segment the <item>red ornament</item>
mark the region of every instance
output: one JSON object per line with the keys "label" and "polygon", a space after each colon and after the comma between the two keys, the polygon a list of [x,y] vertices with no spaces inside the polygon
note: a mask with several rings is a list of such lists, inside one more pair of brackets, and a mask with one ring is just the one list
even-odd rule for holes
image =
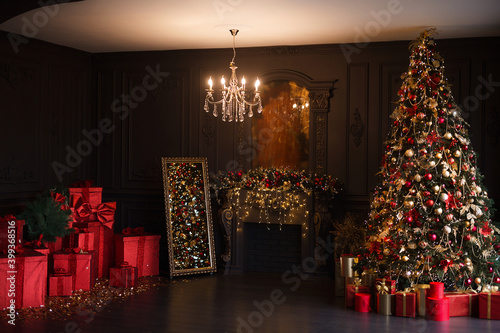
{"label": "red ornament", "polygon": [[411,216],[407,216],[409,217],[406,217],[406,221],[409,225],[410,224],[413,222],[413,218]]}
{"label": "red ornament", "polygon": [[424,190],[423,195],[426,197],[430,196],[431,193],[429,191],[425,191]]}
{"label": "red ornament", "polygon": [[469,278],[465,280],[464,283],[466,286],[470,286],[472,284],[472,280],[473,279]]}
{"label": "red ornament", "polygon": [[424,177],[425,177],[425,179],[429,181],[433,179],[431,178],[433,178],[431,173],[427,173]]}
{"label": "red ornament", "polygon": [[393,209],[397,207],[397,203],[393,201],[390,203],[391,208],[393,208]]}
{"label": "red ornament", "polygon": [[426,201],[426,206],[431,207],[434,205],[434,201],[431,199],[430,199]]}
{"label": "red ornament", "polygon": [[412,144],[413,146],[414,142],[414,139],[411,137],[407,139],[408,144]]}
{"label": "red ornament", "polygon": [[445,119],[443,118],[438,118],[438,122],[439,124],[443,124],[445,121]]}
{"label": "red ornament", "polygon": [[466,234],[464,237],[464,238],[466,241],[470,241],[471,237],[471,235],[470,234]]}
{"label": "red ornament", "polygon": [[429,240],[433,242],[434,241],[436,241],[437,237],[437,235],[435,234],[429,234],[428,237]]}
{"label": "red ornament", "polygon": [[498,276],[494,278],[494,283],[499,284],[500,284],[500,276],[499,278]]}
{"label": "red ornament", "polygon": [[405,184],[406,187],[408,188],[412,186],[412,183],[410,181],[406,181]]}

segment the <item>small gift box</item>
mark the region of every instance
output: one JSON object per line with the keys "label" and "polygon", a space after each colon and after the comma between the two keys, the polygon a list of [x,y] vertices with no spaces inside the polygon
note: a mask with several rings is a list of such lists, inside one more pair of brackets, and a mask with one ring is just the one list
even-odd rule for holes
{"label": "small gift box", "polygon": [[24,220],[18,220],[12,215],[7,215],[0,218],[0,251],[7,250],[10,243],[15,246],[23,244],[23,230],[25,222]]}
{"label": "small gift box", "polygon": [[397,292],[395,295],[395,315],[403,317],[416,317],[416,293],[412,292]]}
{"label": "small gift box", "polygon": [[448,321],[450,316],[449,315],[449,310],[450,300],[446,297],[444,297],[439,299],[435,298],[429,297],[427,299],[427,303],[426,318],[430,320],[437,321]]}
{"label": "small gift box", "polygon": [[426,304],[427,292],[431,285],[427,284],[416,284],[414,290],[417,296],[416,304],[417,308],[418,315],[424,317],[425,317],[426,313]]}
{"label": "small gift box", "polygon": [[377,278],[378,275],[371,270],[366,270],[361,273],[362,284],[366,286],[373,287],[375,286],[375,282]]}
{"label": "small gift box", "polygon": [[94,243],[93,247],[95,252],[94,259],[94,270],[97,278],[107,277],[109,273],[109,269],[112,265],[113,257],[113,223],[102,223],[99,221],[90,221],[86,222],[75,223],[74,226],[79,229],[83,228],[94,234]]}
{"label": "small gift box", "polygon": [[377,278],[375,281],[375,287],[378,293],[382,291],[380,290],[384,290],[386,293],[391,294],[395,294],[396,292],[396,281],[394,280],[383,278]]}
{"label": "small gift box", "polygon": [[15,309],[33,307],[39,307],[44,305],[47,289],[47,256],[41,254],[33,251],[16,252],[16,254],[0,255],[0,291],[0,309],[9,308]]}
{"label": "small gift box", "polygon": [[340,257],[341,271],[341,276],[344,277],[354,277],[355,273],[353,269],[352,270],[353,265],[357,263],[359,259],[355,256],[349,255],[343,255]]}
{"label": "small gift box", "polygon": [[78,199],[81,199],[83,203],[87,203],[93,208],[97,207],[102,201],[102,187],[93,187],[93,181],[89,180],[85,180],[87,181],[82,181],[75,183],[69,188],[70,200],[70,204],[71,208],[74,208],[76,203]]}
{"label": "small gift box", "polygon": [[139,227],[139,228],[125,228],[122,235],[117,234],[114,236],[115,252],[115,262],[127,262],[132,266],[137,267],[138,273],[138,277],[154,275],[159,275],[159,243],[160,235],[158,235],[143,233],[143,228]]}
{"label": "small gift box", "polygon": [[429,298],[442,299],[444,296],[444,283],[440,282],[430,282],[430,287],[427,293],[427,297]]}
{"label": "small gift box", "polygon": [[95,239],[94,232],[89,232],[87,228],[75,228],[76,232],[69,235],[69,247],[74,248],[78,247],[85,251],[94,251]]}
{"label": "small gift box", "polygon": [[355,311],[358,312],[371,312],[371,294],[369,293],[358,293],[356,294],[355,295]]}
{"label": "small gift box", "polygon": [[477,317],[479,308],[479,301],[478,294],[472,291],[459,291],[455,292],[444,292],[445,297],[449,299],[449,317],[466,316],[473,316]]}
{"label": "small gift box", "polygon": [[500,292],[482,292],[478,295],[479,307],[479,318],[486,319],[491,319],[500,320]]}
{"label": "small gift box", "polygon": [[119,267],[110,268],[109,285],[115,287],[120,287],[127,288],[135,286],[138,280],[138,276],[137,267],[130,266],[127,262],[123,262]]}
{"label": "small gift box", "polygon": [[380,293],[376,293],[376,303],[377,313],[383,315],[391,315],[394,313],[395,303],[395,299],[394,301],[395,294]]}
{"label": "small gift box", "polygon": [[93,270],[93,252],[84,252],[77,248],[73,249],[65,249],[65,252],[53,253],[53,261],[54,271],[61,271],[63,270],[72,275],[72,290],[78,290],[89,291],[94,285],[96,277]]}
{"label": "small gift box", "polygon": [[49,296],[71,296],[73,289],[73,279],[71,274],[63,269],[57,269],[54,273],[49,275]]}
{"label": "small gift box", "polygon": [[348,307],[354,307],[355,305],[355,295],[358,293],[370,293],[370,287],[364,286],[361,285],[361,279],[359,278],[354,278],[353,283],[354,284],[348,284],[346,285],[345,296],[345,306]]}

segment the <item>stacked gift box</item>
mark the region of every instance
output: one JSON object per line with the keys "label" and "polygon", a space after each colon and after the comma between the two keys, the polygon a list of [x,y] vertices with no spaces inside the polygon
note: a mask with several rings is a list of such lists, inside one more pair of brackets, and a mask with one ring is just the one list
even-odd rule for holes
{"label": "stacked gift box", "polygon": [[46,296],[70,296],[75,291],[87,291],[93,288],[97,278],[109,277],[109,286],[123,288],[133,287],[141,276],[159,275],[159,240],[160,236],[144,232],[143,228],[125,228],[122,233],[115,235],[113,231],[116,206],[115,202],[102,202],[102,188],[92,186],[92,182],[84,181],[73,185],[69,190],[69,202],[72,213],[70,225],[75,231],[64,238],[57,238],[55,242],[42,242],[43,235],[29,242],[23,241],[23,232],[24,222],[10,215],[0,218],[0,284],[1,290],[12,291],[3,293],[0,298],[0,309],[11,307],[15,308],[38,307],[44,304]]}

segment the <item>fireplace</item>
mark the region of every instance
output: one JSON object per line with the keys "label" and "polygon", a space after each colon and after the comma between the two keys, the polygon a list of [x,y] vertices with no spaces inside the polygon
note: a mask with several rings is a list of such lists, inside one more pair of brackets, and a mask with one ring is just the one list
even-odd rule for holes
{"label": "fireplace", "polygon": [[[220,221],[224,230],[226,242],[226,250],[222,257],[226,264],[226,270],[237,272],[257,271],[282,272],[294,265],[299,265],[307,259],[314,258],[315,235],[323,219],[323,214],[314,203],[313,195],[301,194],[303,204],[298,209],[285,211],[276,210],[263,212],[262,208],[246,205],[245,200],[248,194],[242,191],[238,200],[241,204],[231,206],[236,208],[232,209],[228,206],[222,207],[219,211]],[[275,268],[267,270],[272,264]]]}
{"label": "fireplace", "polygon": [[292,224],[288,225],[271,224],[263,223],[244,223],[245,244],[246,244],[244,251],[245,263],[244,271],[257,272],[282,273],[294,265],[300,265],[301,261],[301,226]]}

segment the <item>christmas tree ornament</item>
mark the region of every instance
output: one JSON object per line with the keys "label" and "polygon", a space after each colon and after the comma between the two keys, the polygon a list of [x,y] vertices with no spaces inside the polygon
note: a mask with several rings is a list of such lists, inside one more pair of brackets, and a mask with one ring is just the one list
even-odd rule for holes
{"label": "christmas tree ornament", "polygon": [[448,234],[452,233],[450,232],[452,231],[450,226],[447,225],[443,227],[443,229],[444,233]]}

